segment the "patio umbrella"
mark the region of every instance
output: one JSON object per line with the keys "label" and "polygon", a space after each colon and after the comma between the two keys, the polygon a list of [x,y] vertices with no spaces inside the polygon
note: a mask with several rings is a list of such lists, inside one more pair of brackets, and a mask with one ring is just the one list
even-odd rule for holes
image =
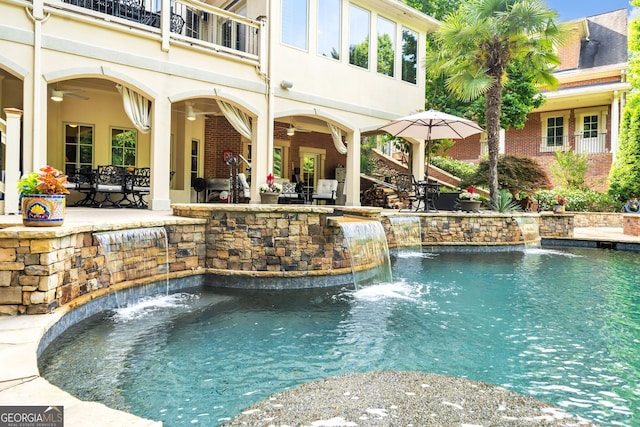
{"label": "patio umbrella", "polygon": [[396,119],[378,129],[387,132],[393,136],[402,137],[409,137],[427,140],[427,169],[426,173],[428,179],[428,172],[430,156],[430,144],[432,140],[445,139],[463,139],[475,134],[482,132],[483,130],[478,124],[470,120],[438,111],[434,110],[427,111]]}

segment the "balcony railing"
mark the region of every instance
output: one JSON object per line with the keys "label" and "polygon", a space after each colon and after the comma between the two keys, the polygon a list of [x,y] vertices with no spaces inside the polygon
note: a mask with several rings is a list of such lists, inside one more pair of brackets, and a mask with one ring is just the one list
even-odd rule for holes
{"label": "balcony railing", "polygon": [[[169,22],[170,32],[176,35],[180,35],[192,43],[208,47],[216,51],[222,51],[249,59],[259,60],[261,23],[197,1],[179,0],[172,1]],[[148,2],[141,0],[63,0],[63,2],[69,4],[113,17],[119,18],[153,28],[159,28],[162,20],[160,10],[153,10]]]}
{"label": "balcony railing", "polygon": [[[610,140],[607,133],[601,133],[589,138],[582,133],[580,134],[552,138],[542,137],[521,138],[515,137],[506,137],[505,144],[505,154],[519,155],[533,157],[548,155],[558,150],[565,151],[573,151],[577,153],[592,154],[600,154],[609,153],[611,149]],[[481,141],[481,156],[488,156],[487,140]]]}

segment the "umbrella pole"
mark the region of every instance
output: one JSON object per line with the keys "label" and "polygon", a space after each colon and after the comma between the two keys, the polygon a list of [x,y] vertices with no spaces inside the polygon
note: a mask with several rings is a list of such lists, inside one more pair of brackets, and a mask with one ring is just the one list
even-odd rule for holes
{"label": "umbrella pole", "polygon": [[425,201],[424,199],[425,205],[425,211],[429,213],[429,205],[428,200],[427,187],[429,183],[429,178],[430,156],[430,145],[431,141],[430,138],[427,142],[427,155],[426,174],[425,179],[427,186],[425,186]]}

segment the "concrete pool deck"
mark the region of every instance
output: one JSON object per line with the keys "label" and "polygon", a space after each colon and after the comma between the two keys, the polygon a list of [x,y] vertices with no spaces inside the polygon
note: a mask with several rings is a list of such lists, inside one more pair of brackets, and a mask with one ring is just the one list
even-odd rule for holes
{"label": "concrete pool deck", "polygon": [[[359,406],[348,413],[361,414],[359,418],[339,424],[315,424],[336,426],[340,425],[377,426],[393,425],[398,419],[379,415],[394,413],[402,405],[411,405],[420,389],[423,401],[413,409],[421,415],[430,399],[436,399],[432,404],[432,416],[430,426],[471,424],[471,419],[461,419],[458,407],[483,408],[485,415],[495,415],[496,396],[503,398],[503,393],[507,393],[507,408],[513,408],[520,417],[519,422],[504,425],[594,425],[589,423],[576,424],[576,419],[567,419],[557,410],[542,410],[550,407],[525,396],[509,392],[501,388],[449,377],[437,376],[424,377],[422,373],[396,373],[396,381],[391,383],[387,373],[371,373],[364,376],[354,376],[340,384],[331,379],[310,383],[287,392],[292,404],[298,399],[317,402],[316,406],[308,406],[310,416],[323,408],[327,410],[320,419],[330,419],[328,408],[333,404],[336,415],[347,416],[347,407],[339,406],[356,400]],[[0,376],[0,406],[64,406],[66,427],[102,426],[160,426],[160,422],[140,418],[133,415],[111,409],[102,404],[82,401],[50,384],[39,375],[36,355],[39,342],[45,331],[65,314],[64,308],[51,314],[0,317]],[[139,221],[143,223],[169,221],[173,214],[169,211],[115,209],[69,208],[64,225],[118,224]],[[619,242],[640,244],[640,237],[623,235],[622,228],[575,228],[572,240],[590,242]],[[20,216],[0,216],[0,226],[21,225]],[[271,399],[261,403],[262,416],[278,407]],[[244,422],[240,416],[232,425],[257,425]],[[348,393],[359,393],[360,399],[345,399]],[[383,412],[376,411],[378,401],[386,404]],[[275,417],[272,421],[258,425],[281,422]],[[422,425],[419,418],[414,418],[416,425]],[[362,410],[370,419],[362,419]],[[436,419],[448,420],[437,424]],[[526,416],[525,406],[531,411]],[[532,421],[526,421],[526,417],[533,417]],[[291,414],[297,413],[292,406]],[[479,414],[480,409],[471,411]],[[307,419],[308,425],[314,420]]]}

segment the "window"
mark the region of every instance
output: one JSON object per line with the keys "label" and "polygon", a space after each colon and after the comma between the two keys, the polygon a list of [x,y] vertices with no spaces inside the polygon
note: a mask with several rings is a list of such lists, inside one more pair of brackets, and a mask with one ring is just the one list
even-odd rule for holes
{"label": "window", "polygon": [[64,170],[65,174],[72,176],[76,170],[85,170],[90,171],[93,167],[93,127],[84,125],[74,124],[65,124],[65,161]]}
{"label": "window", "polygon": [[378,16],[377,25],[378,38],[377,55],[377,71],[378,73],[393,77],[394,76],[395,40],[396,29],[395,24],[387,19]]}
{"label": "window", "polygon": [[404,27],[402,30],[402,80],[411,83],[416,83],[417,71],[417,53],[418,51],[417,46],[418,40],[417,33]]}
{"label": "window", "polygon": [[340,59],[341,31],[341,11],[340,0],[318,0],[318,18],[317,53],[322,56],[338,60]]}
{"label": "window", "polygon": [[574,110],[576,121],[575,151],[579,153],[603,153],[607,152],[607,132],[606,127],[608,111],[608,107],[600,107]]}
{"label": "window", "polygon": [[582,138],[598,138],[598,129],[599,115],[586,115],[583,119],[583,131]]}
{"label": "window", "polygon": [[137,136],[137,132],[135,130],[131,130],[112,128],[111,131],[111,164],[119,166],[129,166],[136,167]]}
{"label": "window", "polygon": [[546,141],[546,145],[549,147],[559,147],[563,146],[564,142],[564,117],[549,117],[546,124],[547,128]]}
{"label": "window", "polygon": [[350,6],[349,29],[349,63],[365,69],[369,69],[369,12],[357,6],[352,5]]}
{"label": "window", "polygon": [[199,157],[199,152],[200,142],[196,139],[192,139],[191,146],[191,182],[192,184],[199,175],[199,164],[198,160],[200,156]]}
{"label": "window", "polygon": [[305,50],[307,49],[308,17],[308,0],[282,0],[281,31],[281,42],[285,44]]}

